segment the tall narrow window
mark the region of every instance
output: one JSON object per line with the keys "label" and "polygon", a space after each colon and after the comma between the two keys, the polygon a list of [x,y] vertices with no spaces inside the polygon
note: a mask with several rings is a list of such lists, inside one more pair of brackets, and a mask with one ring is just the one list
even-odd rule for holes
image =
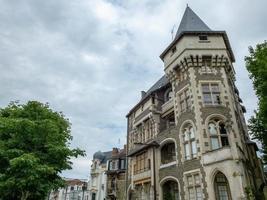
{"label": "tall narrow window", "polygon": [[197,156],[197,147],[195,137],[195,132],[193,126],[190,124],[186,124],[188,125],[184,126],[183,131],[184,144],[185,158],[187,160],[194,158]]}
{"label": "tall narrow window", "polygon": [[172,143],[168,143],[164,145],[161,149],[161,162],[162,164],[166,164],[172,162],[176,160],[175,145],[175,143],[171,142]]}
{"label": "tall narrow window", "polygon": [[225,126],[225,125],[222,120],[216,119],[214,119],[210,121],[208,125],[208,129],[210,137],[211,147],[212,150],[217,149],[224,146],[228,146],[229,144],[227,132]]}
{"label": "tall narrow window", "polygon": [[187,188],[189,200],[202,200],[203,198],[202,190],[201,186],[200,175],[198,174],[191,174],[187,176]]}
{"label": "tall narrow window", "polygon": [[212,57],[210,56],[202,56],[202,61],[201,72],[204,73],[212,73],[211,67],[212,65]]}
{"label": "tall narrow window", "polygon": [[189,89],[186,89],[180,93],[179,96],[180,102],[181,112],[184,112],[191,109],[192,105],[190,94],[190,93]]}
{"label": "tall narrow window", "polygon": [[202,84],[203,101],[205,105],[217,105],[221,104],[220,98],[220,94],[219,85],[216,83],[204,83],[206,84]]}
{"label": "tall narrow window", "polygon": [[215,177],[215,182],[214,184],[216,196],[216,200],[231,200],[231,197],[229,185],[227,179],[223,173],[219,172]]}

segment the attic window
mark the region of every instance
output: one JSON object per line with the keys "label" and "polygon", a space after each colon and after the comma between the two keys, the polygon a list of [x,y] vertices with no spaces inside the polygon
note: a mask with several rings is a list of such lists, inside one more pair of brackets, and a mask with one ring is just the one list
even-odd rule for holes
{"label": "attic window", "polygon": [[208,39],[207,35],[200,35],[199,38],[200,41],[204,41],[208,40]]}

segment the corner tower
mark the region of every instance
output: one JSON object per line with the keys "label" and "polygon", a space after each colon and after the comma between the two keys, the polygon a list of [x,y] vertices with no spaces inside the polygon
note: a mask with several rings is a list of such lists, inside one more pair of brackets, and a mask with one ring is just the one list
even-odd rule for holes
{"label": "corner tower", "polygon": [[[260,187],[257,183],[262,183],[261,168],[258,162],[256,169],[259,171],[253,170],[253,159],[258,160],[255,151],[258,149],[255,143],[249,140],[244,116],[245,108],[241,103],[238,91],[235,85],[235,73],[232,64],[235,60],[227,35],[225,31],[215,31],[209,28],[190,7],[187,6],[174,39],[171,43],[163,52],[160,56],[164,63],[164,70],[167,77],[171,84],[173,93],[174,103],[175,124],[178,131],[178,164],[184,169],[183,174],[183,188],[179,189],[185,192],[180,196],[186,199],[241,199],[246,197],[245,189],[250,187],[256,189]],[[259,174],[257,178],[255,174]],[[196,176],[198,180],[194,180]]]}
{"label": "corner tower", "polygon": [[148,90],[142,93],[141,99],[127,114],[128,125],[127,136],[127,159],[126,184],[127,200],[135,199],[162,200],[166,199],[170,200],[177,199],[186,200],[190,199],[199,200],[229,200],[246,199],[246,191],[252,190],[259,191],[264,182],[263,173],[260,162],[256,155],[257,145],[249,139],[243,113],[245,109],[235,84],[235,73],[232,64],[235,60],[227,35],[225,31],[215,31],[210,28],[187,6],[175,37],[171,43],[160,56],[164,63],[165,74]]}

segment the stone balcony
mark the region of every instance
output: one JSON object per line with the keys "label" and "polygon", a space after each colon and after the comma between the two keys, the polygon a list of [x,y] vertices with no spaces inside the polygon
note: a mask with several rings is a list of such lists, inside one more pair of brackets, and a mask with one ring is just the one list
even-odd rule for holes
{"label": "stone balcony", "polygon": [[230,147],[224,147],[219,149],[218,149],[208,152],[204,154],[203,155],[203,164],[206,165],[207,165],[223,161],[228,160],[233,160],[232,152]]}
{"label": "stone balcony", "polygon": [[174,102],[173,98],[169,100],[162,105],[162,113],[163,115],[167,114],[171,111],[173,110],[174,106]]}
{"label": "stone balcony", "polygon": [[152,171],[151,170],[148,170],[144,171],[140,173],[134,174],[133,177],[133,181],[136,182],[147,179],[151,178],[152,174]]}

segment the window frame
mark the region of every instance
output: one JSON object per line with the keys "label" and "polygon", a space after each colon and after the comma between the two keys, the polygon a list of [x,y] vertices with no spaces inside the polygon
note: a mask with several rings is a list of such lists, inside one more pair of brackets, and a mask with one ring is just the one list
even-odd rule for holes
{"label": "window frame", "polygon": [[191,95],[189,87],[186,88],[179,92],[178,97],[179,97],[179,101],[180,109],[181,113],[183,113],[187,111],[192,109],[192,104],[193,106],[192,102]]}
{"label": "window frame", "polygon": [[[189,122],[190,123],[187,123],[183,126],[182,131],[183,142],[184,150],[184,158],[187,162],[187,160],[191,160],[197,158],[198,154],[196,139],[196,134],[194,126]],[[191,137],[192,133],[191,129],[192,131],[193,129],[194,137]],[[193,152],[195,148],[195,153],[193,153]],[[190,150],[189,151],[189,152],[186,151]],[[193,146],[194,144],[194,148]]]}
{"label": "window frame", "polygon": [[[225,123],[225,121],[219,118],[214,117],[209,120],[207,126],[207,131],[209,135],[210,141],[210,150],[216,150],[225,147],[230,146],[229,140],[229,136]],[[215,126],[215,128],[216,134],[211,134],[210,129],[210,124],[214,124]],[[212,141],[215,137],[216,138],[218,143],[218,148],[213,148]],[[222,133],[221,130],[221,124],[225,125],[224,126],[224,129],[225,133]],[[225,140],[225,144],[221,141]]]}
{"label": "window frame", "polygon": [[[201,179],[202,179],[200,172],[198,171],[199,172],[190,173],[185,175],[186,179],[186,186],[187,190],[186,191],[188,195],[188,199],[191,200],[191,199],[194,200],[202,200],[204,199],[203,190],[201,183]],[[200,189],[201,193],[201,198],[198,198],[198,189]],[[195,177],[197,176],[199,177],[199,181],[197,184],[196,181]],[[189,177],[192,181],[190,184],[189,181]],[[193,192],[193,193],[191,192],[192,190]],[[193,196],[190,195],[194,194],[193,195]]]}
{"label": "window frame", "polygon": [[[221,86],[219,82],[201,82],[201,83],[202,101],[205,106],[221,106],[222,104],[221,97],[222,93]],[[218,87],[217,88],[217,90],[214,89],[214,86]],[[209,97],[210,101],[207,100]],[[216,98],[218,99],[215,99]]]}

